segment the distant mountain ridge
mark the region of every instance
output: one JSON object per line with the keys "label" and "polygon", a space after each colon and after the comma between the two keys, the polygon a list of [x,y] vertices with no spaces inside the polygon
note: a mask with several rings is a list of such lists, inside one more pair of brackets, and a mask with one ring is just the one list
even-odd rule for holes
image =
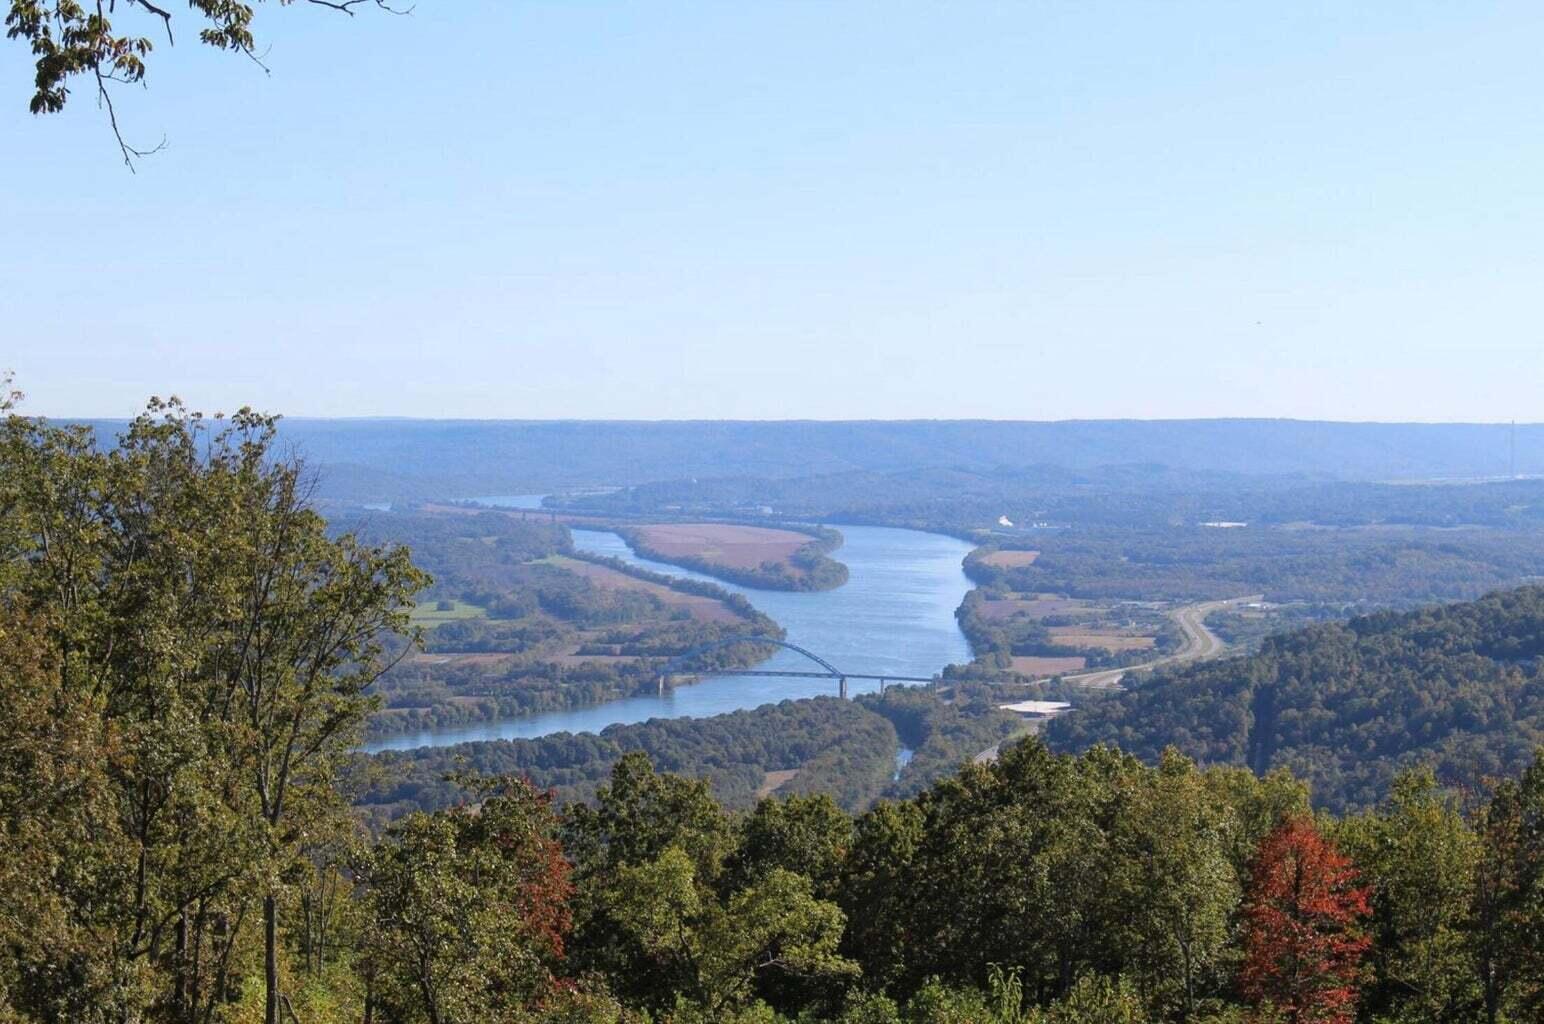
{"label": "distant mountain ridge", "polygon": [[[281,435],[324,472],[328,495],[369,501],[414,493],[519,493],[686,478],[748,477],[787,478],[858,471],[891,472],[943,467],[978,470],[1039,465],[1082,471],[1116,465],[1145,464],[1179,470],[1346,480],[1478,479],[1511,473],[1511,430],[1507,425],[1347,423],[1269,419],[1024,421],[501,421],[358,419],[287,419]],[[1544,423],[1515,428],[1516,472],[1544,474]],[[109,435],[122,427],[122,421],[101,420],[90,423]]]}

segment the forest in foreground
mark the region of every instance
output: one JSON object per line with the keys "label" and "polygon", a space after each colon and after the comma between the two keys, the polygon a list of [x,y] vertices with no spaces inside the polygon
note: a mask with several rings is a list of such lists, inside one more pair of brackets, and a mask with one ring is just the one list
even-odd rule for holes
{"label": "forest in foreground", "polygon": [[[592,796],[561,804],[519,775],[478,775],[465,763],[444,766],[461,796],[369,827],[352,804],[357,740],[376,705],[372,684],[406,649],[415,597],[431,583],[405,548],[334,533],[310,506],[304,468],[275,454],[273,420],[247,412],[211,421],[156,402],[107,450],[88,432],[8,415],[0,439],[0,684],[0,1020],[126,1022],[426,1022],[982,1024],[1133,1022],[1524,1022],[1544,1015],[1544,762],[1458,790],[1412,764],[1369,809],[1338,815],[1314,807],[1308,785],[1288,771],[1198,765],[1172,749],[1147,762],[1102,744],[1073,756],[1029,740],[856,815],[823,794],[793,794],[727,810],[706,780],[660,773],[640,750],[621,750]],[[1461,646],[1464,614],[1427,632]]]}

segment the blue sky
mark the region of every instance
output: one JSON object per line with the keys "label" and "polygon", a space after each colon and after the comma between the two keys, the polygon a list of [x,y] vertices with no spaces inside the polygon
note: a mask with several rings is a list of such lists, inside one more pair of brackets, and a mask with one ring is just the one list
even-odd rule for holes
{"label": "blue sky", "polygon": [[129,176],[84,85],[63,116],[28,116],[29,58],[14,42],[0,45],[0,365],[15,369],[32,411],[55,415],[127,415],[151,393],[177,393],[207,410],[247,403],[292,414],[553,418],[1183,417],[1232,415],[1391,420],[1544,420],[1544,61],[1544,8],[1536,4],[940,3],[588,4],[423,0],[408,18],[261,4],[257,21],[273,72],[194,46],[187,13],[176,48],[155,51],[148,87],[118,100],[131,139],[169,144]]}

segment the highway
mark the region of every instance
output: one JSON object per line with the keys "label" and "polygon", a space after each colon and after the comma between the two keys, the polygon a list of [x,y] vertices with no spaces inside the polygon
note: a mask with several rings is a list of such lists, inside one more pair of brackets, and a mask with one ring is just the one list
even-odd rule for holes
{"label": "highway", "polygon": [[1215,657],[1224,652],[1227,646],[1205,624],[1205,618],[1217,611],[1260,600],[1261,594],[1242,597],[1204,602],[1177,607],[1168,614],[1184,635],[1185,643],[1178,651],[1151,661],[1118,669],[1108,669],[1063,676],[1063,682],[1091,689],[1116,689],[1126,673],[1154,668],[1170,664],[1200,660]]}
{"label": "highway", "polygon": [[[1062,682],[1086,688],[1110,690],[1119,689],[1121,681],[1127,672],[1151,669],[1164,665],[1203,660],[1225,653],[1227,645],[1206,626],[1205,620],[1210,614],[1223,609],[1261,600],[1261,594],[1243,597],[1203,602],[1179,607],[1170,611],[1169,615],[1184,634],[1185,642],[1180,650],[1148,662],[1119,669],[1101,670],[1062,677]],[[977,763],[988,763],[996,759],[1001,744],[996,744],[977,754],[973,759]],[[1039,731],[1044,720],[1026,722],[1026,729],[1009,741]]]}

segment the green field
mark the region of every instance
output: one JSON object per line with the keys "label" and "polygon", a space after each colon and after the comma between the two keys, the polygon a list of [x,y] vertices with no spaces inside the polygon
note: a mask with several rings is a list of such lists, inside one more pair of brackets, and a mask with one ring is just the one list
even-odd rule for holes
{"label": "green field", "polygon": [[[487,613],[486,609],[477,605],[457,600],[452,600],[447,602],[433,601],[426,601],[415,606],[410,615],[410,621],[417,625],[432,625],[455,620],[486,617]],[[447,603],[451,606],[447,609],[438,607],[443,603]]]}

